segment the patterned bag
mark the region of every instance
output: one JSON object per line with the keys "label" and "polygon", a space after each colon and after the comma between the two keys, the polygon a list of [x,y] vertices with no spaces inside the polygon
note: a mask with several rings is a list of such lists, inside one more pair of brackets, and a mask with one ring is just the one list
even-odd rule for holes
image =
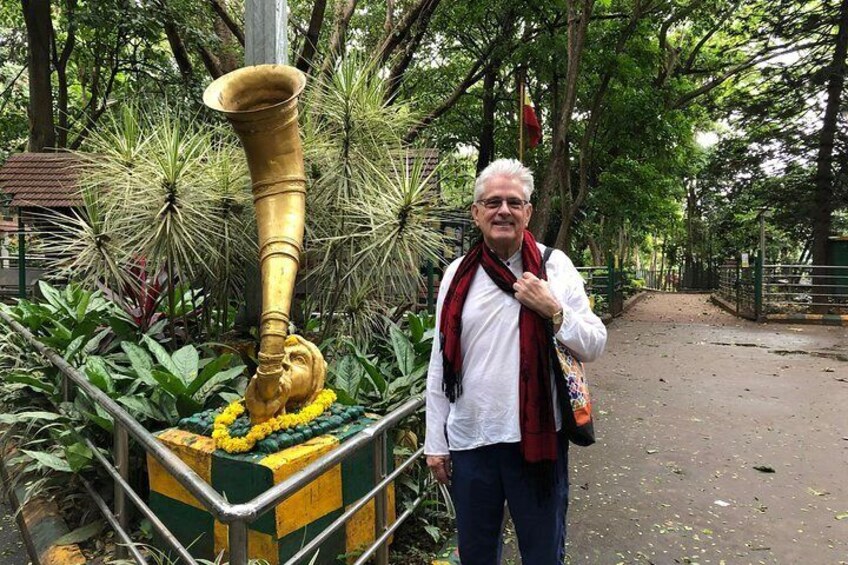
{"label": "patterned bag", "polygon": [[[563,415],[563,426],[569,441],[581,446],[587,446],[595,443],[590,397],[583,364],[563,345],[553,337],[556,356],[558,363],[553,363],[556,377],[559,382],[557,387],[558,393],[562,397],[561,404]],[[564,401],[564,397],[568,397],[568,402]]]}
{"label": "patterned bag", "polygon": [[[587,446],[595,443],[594,431],[590,397],[583,363],[578,360],[569,349],[559,342],[554,335],[552,326],[548,323],[549,334],[551,338],[551,363],[561,407],[563,430],[570,441],[576,445]],[[554,249],[549,247],[545,250],[542,263],[544,272],[546,270],[546,263]]]}

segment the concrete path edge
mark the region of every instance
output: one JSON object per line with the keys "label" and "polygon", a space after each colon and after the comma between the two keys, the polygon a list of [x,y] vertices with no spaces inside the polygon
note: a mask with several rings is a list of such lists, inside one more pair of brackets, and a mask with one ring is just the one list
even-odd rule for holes
{"label": "concrete path edge", "polygon": [[86,559],[77,544],[57,545],[55,541],[68,533],[69,529],[61,516],[58,506],[55,502],[44,497],[31,498],[22,507],[23,488],[7,488],[10,483],[6,461],[8,454],[0,459],[0,477],[7,492],[8,499],[31,560],[34,565],[86,565]]}

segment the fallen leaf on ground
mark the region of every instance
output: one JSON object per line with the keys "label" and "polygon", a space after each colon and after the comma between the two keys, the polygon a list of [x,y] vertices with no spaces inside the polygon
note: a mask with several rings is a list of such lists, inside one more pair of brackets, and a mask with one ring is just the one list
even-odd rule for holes
{"label": "fallen leaf on ground", "polygon": [[775,469],[769,466],[754,466],[753,468],[758,471],[765,473],[775,473]]}

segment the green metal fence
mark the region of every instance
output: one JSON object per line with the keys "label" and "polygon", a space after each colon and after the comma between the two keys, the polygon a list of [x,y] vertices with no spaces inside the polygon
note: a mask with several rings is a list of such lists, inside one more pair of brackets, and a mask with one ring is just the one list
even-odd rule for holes
{"label": "green metal fence", "polygon": [[848,266],[785,265],[781,264],[765,265],[758,256],[752,266],[744,267],[732,262],[719,267],[719,285],[715,295],[734,310],[737,315],[754,320],[761,320],[779,316],[802,314],[830,315],[843,316],[848,315]]}

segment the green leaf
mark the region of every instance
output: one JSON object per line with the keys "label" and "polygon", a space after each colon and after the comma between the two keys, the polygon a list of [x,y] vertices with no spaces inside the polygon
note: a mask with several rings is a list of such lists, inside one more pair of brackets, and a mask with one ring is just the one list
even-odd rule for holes
{"label": "green leaf", "polygon": [[352,354],[341,358],[335,366],[333,372],[334,380],[333,378],[334,389],[337,391],[343,391],[352,399],[356,398],[358,394],[363,374],[363,369]]}
{"label": "green leaf", "polygon": [[174,374],[156,369],[151,372],[152,377],[163,389],[167,393],[177,398],[186,394],[187,393],[186,388],[182,381],[176,376]]}
{"label": "green leaf", "polygon": [[333,389],[337,395],[337,401],[341,404],[348,406],[352,406],[357,404],[357,401],[346,392],[340,389]]}
{"label": "green leaf", "polygon": [[21,449],[20,451],[33,459],[43,466],[57,471],[70,473],[72,472],[71,468],[65,460],[55,455],[44,452]]}
{"label": "green leaf", "polygon": [[99,405],[95,404],[94,406],[95,410],[95,414],[87,413],[86,415],[99,426],[110,433],[114,431],[114,424],[113,417]]}
{"label": "green leaf", "polygon": [[158,383],[153,377],[151,372],[153,368],[152,359],[146,350],[139,346],[131,342],[121,341],[121,347],[128,357],[132,368],[138,377],[152,386],[156,386]]}
{"label": "green leaf", "polygon": [[72,331],[57,320],[52,320],[53,329],[49,332],[51,339],[50,341],[58,347],[62,344],[63,345],[71,341],[73,337]]}
{"label": "green leaf", "polygon": [[42,295],[45,299],[54,309],[56,311],[62,308],[61,302],[61,298],[58,291],[53,287],[44,281],[39,280],[38,284]]}
{"label": "green leaf", "polygon": [[23,422],[39,420],[52,421],[58,420],[65,417],[61,414],[52,412],[40,411],[26,411],[28,412],[8,413],[4,413],[0,414],[0,423],[9,425]]}
{"label": "green leaf", "polygon": [[[117,402],[123,405],[132,414],[139,419],[145,418],[155,420],[160,419],[161,412],[150,399],[144,396],[124,396],[119,398]],[[139,415],[144,418],[138,418]]]}
{"label": "green leaf", "polygon": [[21,373],[10,373],[4,376],[5,380],[12,383],[19,383],[24,384],[34,389],[48,394],[52,394],[55,392],[55,388],[52,383],[32,375]]}
{"label": "green leaf", "polygon": [[58,538],[52,542],[52,546],[76,544],[89,540],[102,530],[104,525],[102,521],[96,521],[76,529]]}
{"label": "green leaf", "polygon": [[198,402],[203,404],[208,396],[212,394],[222,387],[228,385],[244,373],[245,365],[240,365],[216,373],[204,381],[206,371],[192,383],[187,392],[190,395]]}
{"label": "green leaf", "polygon": [[86,359],[84,367],[84,371],[91,383],[105,393],[110,394],[114,391],[114,382],[102,357],[96,356],[91,356]]}
{"label": "green leaf", "polygon": [[142,340],[148,348],[153,354],[159,364],[167,371],[176,376],[180,374],[179,368],[175,365],[167,351],[158,343],[147,335],[143,335]]}
{"label": "green leaf", "polygon": [[82,442],[76,442],[72,444],[64,447],[65,456],[70,467],[73,472],[77,472],[86,467],[90,464],[93,458],[93,454],[90,448]]}
{"label": "green leaf", "polygon": [[425,328],[423,323],[421,319],[417,315],[413,313],[409,313],[407,317],[408,322],[411,336],[411,340],[414,344],[420,342],[424,334]]}
{"label": "green leaf", "polygon": [[192,398],[184,395],[182,395],[176,398],[176,407],[180,417],[185,417],[190,416],[202,410],[203,406]]}
{"label": "green leaf", "polygon": [[371,383],[375,391],[381,394],[385,391],[387,386],[385,378],[376,366],[362,354],[356,353],[355,357],[359,364],[365,371],[368,376],[367,381]]}
{"label": "green leaf", "polygon": [[83,342],[86,336],[81,335],[73,339],[67,347],[63,354],[63,358],[67,361],[71,361],[71,360],[80,350],[82,348]]}
{"label": "green leaf", "polygon": [[398,366],[402,374],[407,375],[414,369],[415,353],[412,344],[399,327],[394,324],[390,326],[389,333],[390,338]]}
{"label": "green leaf", "polygon": [[191,345],[186,345],[174,353],[171,358],[178,371],[176,374],[187,387],[198,377],[199,354],[196,348]]}
{"label": "green leaf", "polygon": [[75,316],[76,321],[79,322],[85,317],[86,311],[88,307],[91,296],[88,292],[83,291],[81,299],[79,303],[76,307]]}
{"label": "green leaf", "polygon": [[434,542],[438,543],[441,538],[441,531],[437,526],[433,525],[425,525],[424,528],[426,532],[430,535]]}
{"label": "green leaf", "polygon": [[99,332],[86,343],[83,349],[83,351],[87,353],[91,353],[95,351],[100,345],[104,338],[112,332],[111,328],[105,328]]}

